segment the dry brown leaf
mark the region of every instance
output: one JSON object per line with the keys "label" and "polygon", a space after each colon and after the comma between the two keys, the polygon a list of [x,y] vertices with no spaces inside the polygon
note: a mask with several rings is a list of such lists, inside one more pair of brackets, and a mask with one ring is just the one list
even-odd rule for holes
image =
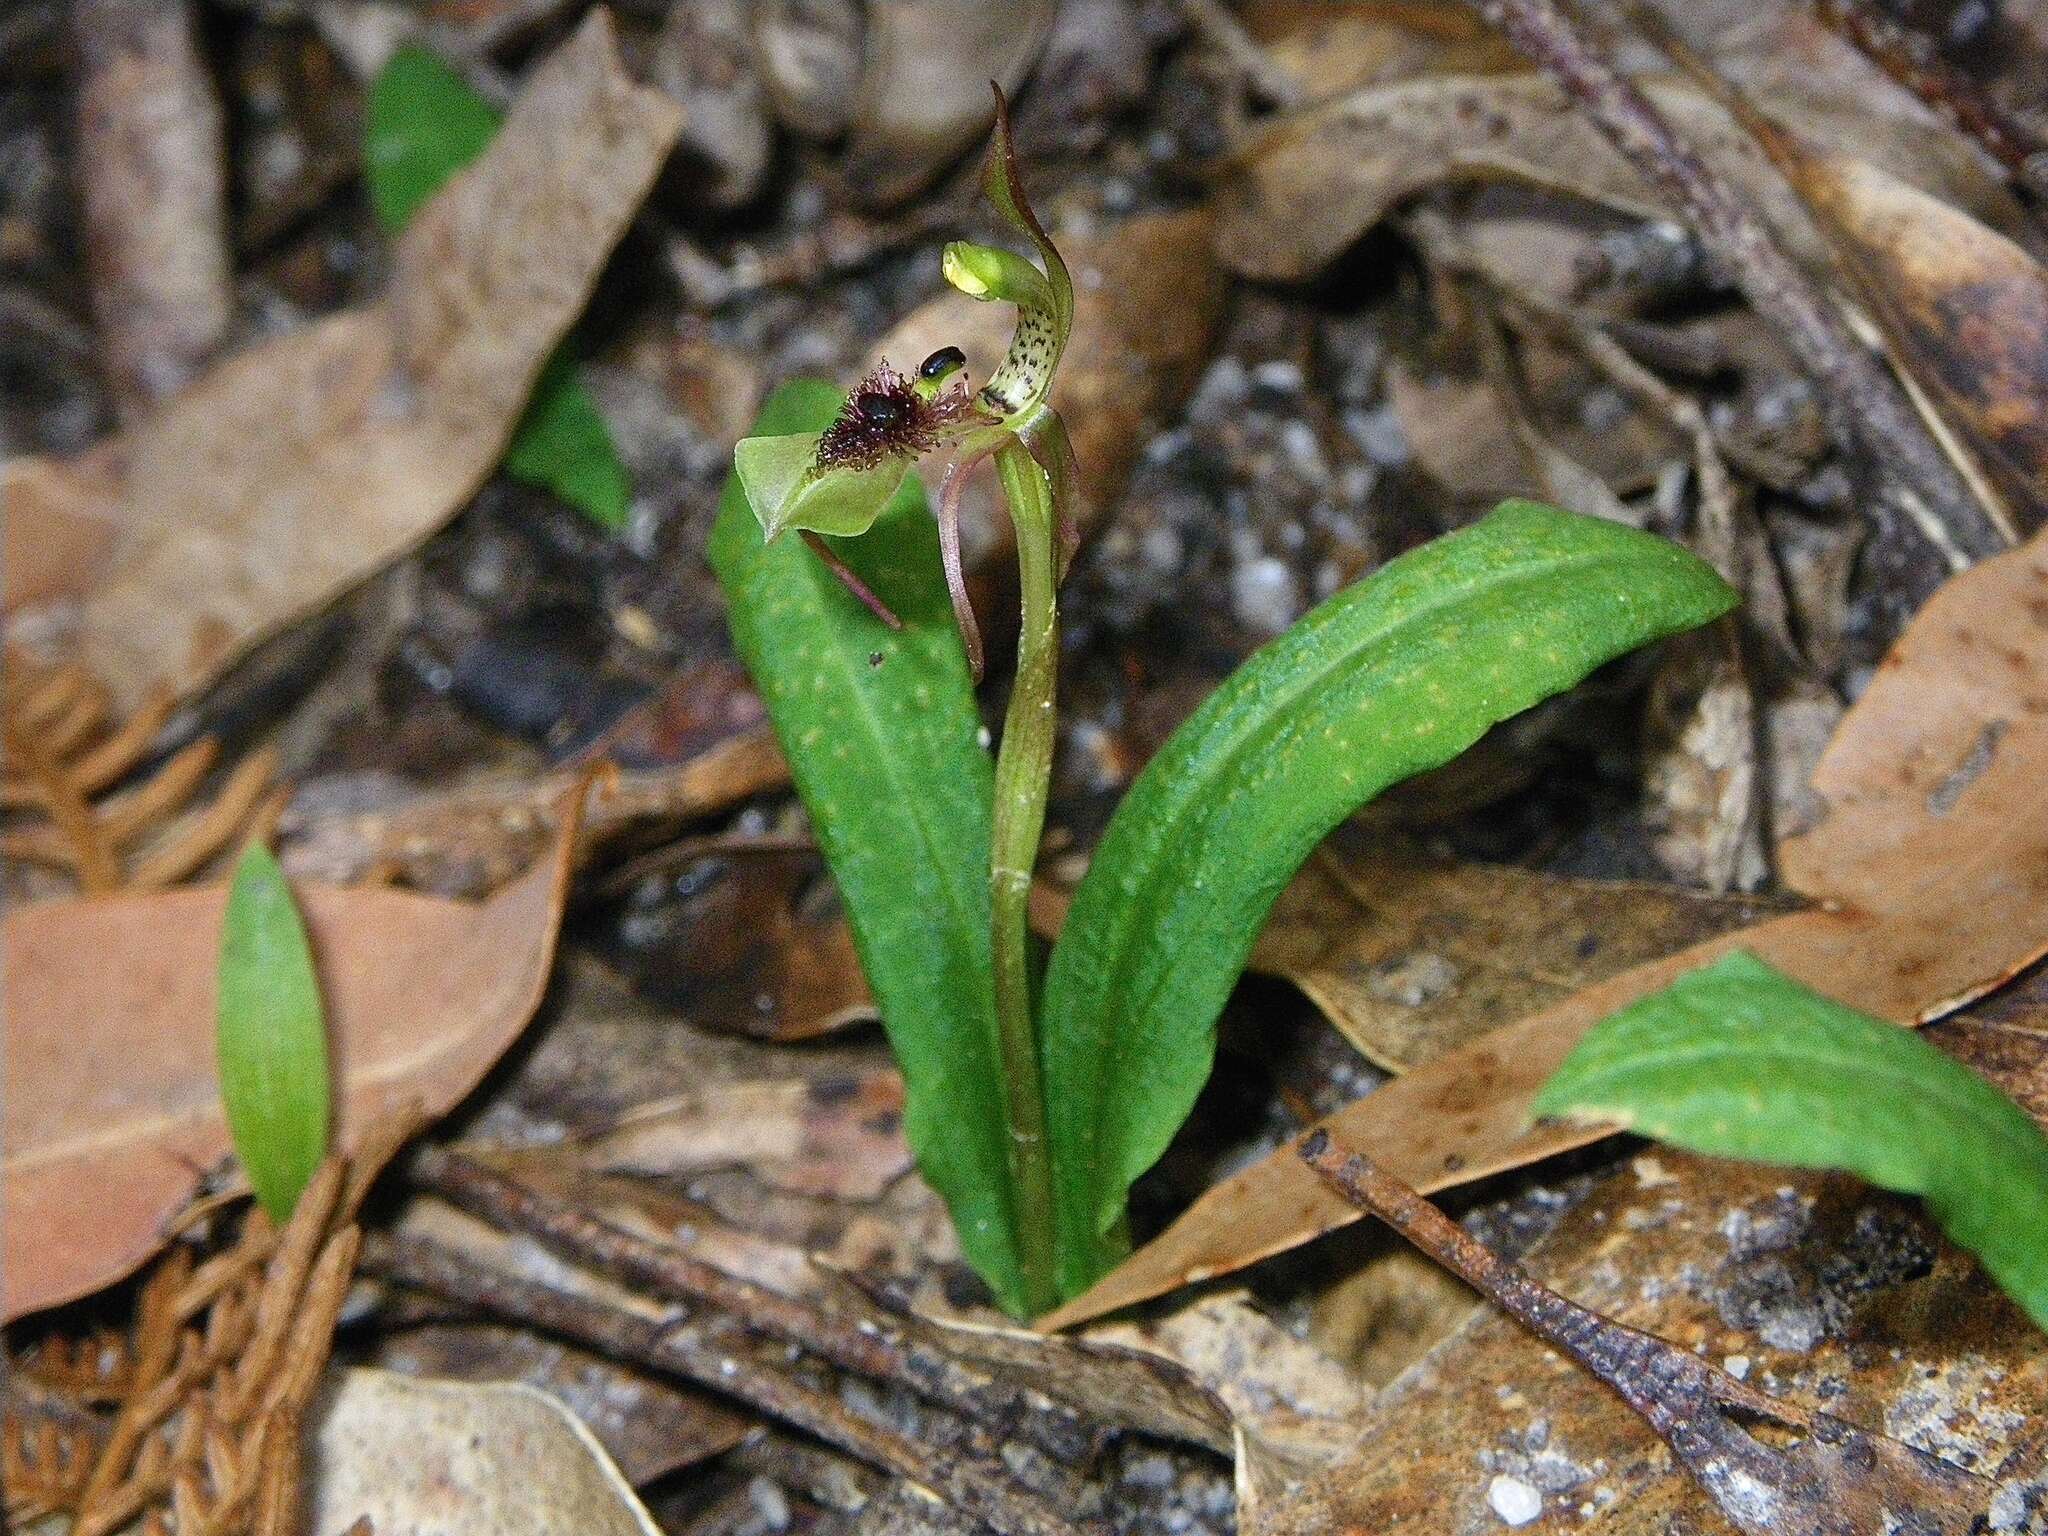
{"label": "dry brown leaf", "polygon": [[[1660,1148],[1653,1166],[1616,1170],[1524,1263],[1535,1279],[1616,1322],[1649,1331],[1802,1411],[1818,1411],[1920,1448],[1988,1479],[2010,1452],[2026,1447],[2048,1401],[2048,1344],[1958,1250],[1945,1246],[1908,1203],[1844,1177],[1738,1165]],[[1361,1418],[1352,1452],[1310,1481],[1300,1497],[1247,1527],[1259,1536],[1506,1530],[1500,1511],[1536,1511],[1528,1528],[1623,1536],[1734,1530],[1643,1420],[1591,1374],[1493,1307],[1480,1307],[1460,1330],[1396,1380]],[[1772,1529],[1807,1532],[1814,1526],[1791,1518]],[[1991,1484],[1958,1476],[1981,1499]]]}
{"label": "dry brown leaf", "polygon": [[1798,183],[1822,214],[1840,258],[1906,372],[1957,429],[2023,532],[2048,522],[2048,303],[2048,271],[2020,246],[1965,213],[1862,162],[1836,155],[1803,158]]}
{"label": "dry brown leaf", "polygon": [[[1089,518],[1098,520],[1115,504],[1148,431],[1176,407],[1209,357],[1210,342],[1221,314],[1225,283],[1211,243],[1212,219],[1200,209],[1135,217],[1086,238],[1065,238],[1056,233],[1077,288],[1074,334],[1054,385],[1053,401],[1070,425]],[[1007,305],[980,303],[949,291],[911,313],[870,353],[869,364],[885,359],[904,369],[945,345],[962,347],[974,377],[986,377],[1008,345],[1015,317]],[[997,515],[992,494],[976,505],[971,486],[963,534],[972,560],[1009,547],[1008,519]]]}
{"label": "dry brown leaf", "polygon": [[584,1536],[659,1536],[660,1530],[590,1430],[553,1397],[523,1383],[482,1384],[423,1380],[360,1367],[345,1373],[319,1406],[312,1441],[308,1500],[310,1528],[318,1536],[340,1536],[365,1516],[378,1533],[440,1532],[447,1536],[548,1536],[569,1531]]}
{"label": "dry brown leaf", "polygon": [[1434,857],[1395,839],[1374,839],[1350,828],[1339,831],[1281,897],[1258,940],[1251,966],[1294,982],[1362,1054],[1391,1072],[1410,1070],[1622,970],[1758,920],[1776,907],[1768,900],[1712,897],[1664,886],[1564,878],[1512,867],[1465,864]]}
{"label": "dry brown leaf", "polygon": [[[215,983],[225,887],[41,903],[9,914],[0,930],[0,957],[10,986],[4,1025],[4,1067],[10,1095],[0,1185],[4,1195],[4,1316],[6,1320],[83,1295],[126,1274],[162,1243],[164,1223],[229,1150],[215,1061]],[[336,1146],[350,1148],[378,1118],[414,1097],[439,1114],[467,1094],[528,1021],[547,981],[565,897],[577,813],[570,810],[552,854],[485,904],[472,904],[401,892],[310,887],[298,892],[319,969],[334,1067]]]}
{"label": "dry brown leaf", "polygon": [[[1241,153],[1218,198],[1217,249],[1231,270],[1262,280],[1300,281],[1321,271],[1401,199],[1446,180],[1503,179],[1530,183],[1649,219],[1673,216],[1661,194],[1647,185],[1556,85],[1537,75],[1436,75],[1363,88],[1286,117]],[[1810,264],[1825,266],[1827,247],[1800,200],[1746,133],[1700,90],[1679,80],[1645,78],[1638,83],[1679,134]],[[2009,199],[1941,128],[1902,121],[1889,124],[1885,161],[1897,174],[1979,213],[2009,218]],[[1811,121],[1798,103],[1761,97],[1758,104],[1798,127]],[[1859,153],[1875,153],[1873,146],[1851,142]]]}
{"label": "dry brown leaf", "polygon": [[[1601,1138],[1604,1129],[1529,1124],[1528,1102],[1589,1027],[1618,1008],[1738,946],[1856,1009],[1906,1024],[1935,1019],[2006,981],[2048,949],[2048,573],[2048,535],[1951,579],[1916,617],[1840,728],[1814,779],[1827,811],[1817,827],[1782,847],[1786,878],[1803,893],[1842,905],[1773,918],[1622,973],[1436,1059],[1326,1119],[1330,1132],[1418,1190],[1436,1191]],[[1356,1219],[1286,1147],[1216,1187],[1094,1289],[1044,1320],[1063,1327],[1193,1281],[1233,1270]]]}
{"label": "dry brown leaf", "polygon": [[228,360],[111,446],[120,485],[107,511],[120,536],[105,575],[78,593],[80,655],[132,707],[159,678],[186,694],[204,685],[266,635],[324,603],[430,534],[467,498],[498,460],[541,365],[577,313],[678,133],[679,109],[622,72],[608,15],[601,9],[534,72],[489,150],[426,206],[398,243],[391,291],[375,304],[336,315]]}

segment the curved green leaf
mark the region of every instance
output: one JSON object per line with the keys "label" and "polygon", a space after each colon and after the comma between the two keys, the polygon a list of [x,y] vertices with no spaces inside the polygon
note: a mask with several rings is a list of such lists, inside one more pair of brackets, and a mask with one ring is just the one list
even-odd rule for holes
{"label": "curved green leaf", "polygon": [[1573,684],[1598,665],[1653,639],[1709,621],[1733,607],[1737,596],[1703,563],[1675,546],[1626,527],[1526,502],[1509,502],[1479,523],[1407,554],[1320,606],[1238,670],[1164,746],[1121,804],[1077,893],[1045,979],[1042,1043],[1060,1215],[1063,1290],[1076,1294],[1114,1262],[1128,1185],[1156,1160],[1188,1112],[1211,1067],[1215,1022],[1275,898],[1325,833],[1386,787],[1452,759],[1492,725]]}
{"label": "curved green leaf", "polygon": [[2048,1139],[2017,1104],[1909,1030],[1863,1015],[1806,988],[1746,952],[1736,951],[1606,1018],[1584,1038],[1536,1098],[1535,1113],[1616,1123],[1693,1151],[1777,1164],[1844,1169],[1884,1188],[1922,1196],[1950,1238],[1978,1255],[1985,1269],[2039,1325],[2048,1328]]}
{"label": "curved green leaf", "polygon": [[[1014,1312],[1022,1299],[994,1021],[989,889],[992,769],[941,571],[936,527],[918,480],[909,478],[868,534],[835,550],[905,623],[900,632],[888,629],[798,540],[767,542],[736,474],[727,482],[709,556],[728,598],[731,633],[763,696],[845,903],[862,964],[907,1083],[906,1133],[926,1177],[947,1201],[968,1258]],[[772,397],[755,428],[763,436],[821,430],[836,414],[844,396],[828,385],[800,380]]]}
{"label": "curved green leaf", "polygon": [[[423,48],[408,46],[396,51],[374,79],[367,94],[364,163],[372,211],[387,234],[397,234],[448,179],[481,154],[501,127],[502,115],[442,60]],[[569,355],[559,349],[545,365],[507,448],[502,467],[515,478],[552,492],[610,531],[624,528],[630,510],[631,482],[604,419]]]}
{"label": "curved green leaf", "polygon": [[330,1105],[329,1070],[324,1015],[307,935],[286,878],[273,855],[260,844],[251,844],[238,863],[225,910],[218,976],[217,1049],[223,1101],[234,1148],[265,1211],[281,1227],[326,1153]]}

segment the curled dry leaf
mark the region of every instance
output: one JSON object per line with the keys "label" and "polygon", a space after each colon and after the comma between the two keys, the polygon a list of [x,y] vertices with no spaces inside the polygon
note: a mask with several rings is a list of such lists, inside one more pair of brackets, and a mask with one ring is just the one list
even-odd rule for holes
{"label": "curled dry leaf", "polygon": [[[1088,238],[1059,239],[1076,283],[1074,334],[1055,380],[1051,403],[1070,424],[1087,516],[1100,519],[1115,502],[1148,432],[1179,405],[1206,360],[1222,308],[1225,281],[1211,244],[1212,220],[1205,210],[1192,210],[1135,217]],[[980,303],[951,290],[911,313],[872,351],[868,364],[884,360],[906,368],[943,346],[958,345],[967,355],[971,377],[985,378],[1008,346],[1015,317],[1007,306]],[[1009,523],[990,496],[976,504],[971,482],[963,535],[970,561],[987,560],[1009,545]]]}
{"label": "curled dry leaf", "polygon": [[[282,861],[293,875],[344,885],[368,879],[390,879],[445,895],[471,895],[492,889],[531,863],[559,833],[558,811],[580,774],[565,772],[536,779],[494,778],[451,790],[421,792],[385,809],[324,809],[303,799],[287,809],[281,821]],[[618,773],[579,822],[576,854],[579,861],[595,846],[632,827],[676,822],[713,813],[788,784],[788,769],[770,729],[752,723],[674,767]]]}
{"label": "curled dry leaf", "polygon": [[[1536,75],[1434,75],[1365,87],[1284,118],[1240,154],[1218,200],[1217,248],[1226,265],[1245,276],[1268,280],[1302,281],[1328,265],[1402,198],[1445,181],[1482,179],[1523,181],[1645,218],[1672,218],[1674,209],[1627,164],[1590,120],[1551,81]],[[1798,256],[1817,266],[1826,265],[1828,247],[1801,202],[1750,138],[1706,94],[1683,82],[1657,78],[1639,82],[1655,106],[1709,166],[1727,178]],[[1896,123],[1888,148],[1907,158],[1897,173],[1957,199],[1975,211],[2003,210],[2009,203],[1981,171],[1972,176],[1967,160],[1934,146],[1935,138],[1954,150],[1942,129]],[[1796,102],[1763,101],[1766,111],[1781,106],[1794,126],[1804,119]]]}
{"label": "curled dry leaf", "polygon": [[392,288],[380,302],[336,315],[223,363],[110,447],[117,482],[103,511],[119,532],[108,566],[78,597],[80,654],[131,707],[160,677],[185,695],[208,682],[258,641],[424,539],[466,499],[497,462],[543,363],[578,311],[675,138],[680,113],[663,95],[634,85],[621,69],[607,12],[600,9],[535,71],[490,149],[427,206],[398,243]]}
{"label": "curled dry leaf", "polygon": [[[4,1202],[4,1317],[9,1319],[86,1294],[128,1272],[162,1244],[164,1224],[230,1147],[216,1076],[214,992],[225,888],[45,902],[8,914],[0,937],[10,994],[4,1022],[4,1067],[11,1101],[0,1178]],[[562,913],[577,811],[568,809],[552,853],[486,903],[472,904],[392,891],[307,888],[297,892],[318,963],[336,1082],[334,1144],[350,1148],[378,1116],[411,1097],[441,1114],[467,1093],[528,1021],[544,989]]]}
{"label": "curled dry leaf", "polygon": [[[1936,1018],[1998,986],[2048,950],[2048,600],[2048,535],[1953,578],[1922,609],[1843,722],[1814,777],[1823,815],[1811,830],[1780,845],[1784,875],[1800,893],[1839,905],[1771,918],[1620,973],[1434,1059],[1322,1122],[1397,1178],[1428,1193],[1524,1164],[1609,1134],[1601,1127],[1529,1126],[1529,1102],[1587,1029],[1611,1012],[1738,946],[1861,1011],[1908,1025]],[[1214,1188],[1102,1283],[1045,1321],[1062,1327],[1295,1246],[1355,1218],[1286,1148]]]}
{"label": "curled dry leaf", "polygon": [[1797,177],[1802,190],[1818,209],[1861,298],[1879,324],[1906,373],[1933,400],[1988,476],[2020,531],[2029,532],[2048,520],[2048,270],[2026,250],[1961,210],[1858,161],[1839,156],[1807,156],[1800,161]]}
{"label": "curled dry leaf", "polygon": [[377,1369],[347,1370],[319,1404],[310,1448],[309,1527],[320,1536],[340,1536],[365,1517],[379,1534],[435,1530],[449,1536],[546,1536],[571,1530],[585,1536],[659,1536],[660,1530],[590,1430],[550,1395],[523,1383],[463,1383],[420,1380]]}

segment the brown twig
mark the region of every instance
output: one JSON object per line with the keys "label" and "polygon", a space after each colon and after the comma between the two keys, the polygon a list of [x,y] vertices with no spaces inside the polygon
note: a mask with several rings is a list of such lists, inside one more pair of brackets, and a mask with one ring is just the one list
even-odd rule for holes
{"label": "brown twig", "polygon": [[1633,166],[1674,201],[1735,278],[1752,305],[1776,328],[1829,404],[1830,428],[1844,447],[1859,447],[1885,474],[1920,528],[1956,569],[1999,552],[2009,544],[1916,412],[1904,390],[1879,359],[1857,341],[1835,304],[1794,263],[1731,186],[1679,137],[1655,106],[1617,70],[1555,0],[1473,0],[1484,17],[1562,86]]}
{"label": "brown twig", "polygon": [[114,392],[125,416],[132,417],[185,384],[224,341],[232,314],[223,120],[189,0],[78,0],[71,13],[80,74],[76,94],[85,237],[94,311]]}
{"label": "brown twig", "polygon": [[364,1266],[385,1278],[565,1337],[613,1358],[629,1360],[736,1399],[927,1490],[1002,1536],[1074,1536],[1078,1529],[1013,1480],[1001,1461],[955,1456],[912,1440],[851,1412],[832,1396],[813,1388],[794,1375],[722,1346],[704,1325],[646,1319],[568,1292],[489,1269],[436,1243],[416,1238],[389,1238],[371,1244]]}
{"label": "brown twig", "polygon": [[1042,1400],[976,1376],[955,1362],[906,1338],[876,1310],[860,1318],[793,1299],[751,1281],[728,1274],[672,1246],[643,1238],[480,1164],[437,1147],[423,1147],[410,1169],[415,1182],[492,1225],[529,1236],[562,1258],[667,1299],[710,1305],[746,1326],[798,1346],[843,1369],[910,1388],[931,1401],[993,1431],[997,1443],[1015,1437],[1029,1441],[1063,1462],[1081,1461],[1093,1452],[1098,1436],[1078,1416]]}
{"label": "brown twig", "polygon": [[[1929,1536],[1962,1536],[1989,1504],[1991,1483],[1906,1444],[1772,1397],[1710,1366],[1691,1352],[1579,1306],[1536,1282],[1524,1269],[1494,1254],[1412,1189],[1318,1129],[1303,1138],[1296,1151],[1328,1187],[1358,1209],[1379,1217],[1434,1261],[1463,1278],[1535,1334],[1579,1360],[1643,1417],[1738,1529],[1761,1536],[1796,1530],[1819,1536],[1849,1536],[1888,1528],[1885,1510],[1921,1515]],[[1741,1416],[1794,1429],[1805,1438],[1784,1448],[1764,1444],[1742,1427]]]}
{"label": "brown twig", "polygon": [[1931,41],[1876,11],[1864,0],[1815,0],[1814,9],[1819,19],[1895,81],[1975,141],[2017,180],[2038,196],[2048,197],[2048,146],[1967,77],[1942,60]]}

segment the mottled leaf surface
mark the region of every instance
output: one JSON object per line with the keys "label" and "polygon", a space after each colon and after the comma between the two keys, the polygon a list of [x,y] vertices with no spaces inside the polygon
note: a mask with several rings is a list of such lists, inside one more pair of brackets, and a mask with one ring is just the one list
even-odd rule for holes
{"label": "mottled leaf surface", "polygon": [[1128,1185],[1162,1153],[1209,1074],[1216,1019],[1278,894],[1327,831],[1389,785],[1450,760],[1497,722],[1575,683],[1596,666],[1656,638],[1706,622],[1732,608],[1736,596],[1706,565],[1676,546],[1622,526],[1526,502],[1509,502],[1478,524],[1413,551],[1323,604],[1234,673],[1161,750],[1121,804],[1078,891],[1045,980],[1043,1050],[1061,1225],[1062,1288],[1072,1296],[1111,1266]]}
{"label": "mottled leaf surface", "polygon": [[1617,1124],[1694,1151],[1780,1164],[1849,1170],[1881,1187],[1922,1196],[1953,1241],[1977,1254],[1986,1269],[2038,1323],[2048,1327],[2048,1139],[2019,1106],[1918,1035],[1836,1003],[1739,950],[1608,1016],[1580,1043],[1534,1101],[1535,1113]]}

